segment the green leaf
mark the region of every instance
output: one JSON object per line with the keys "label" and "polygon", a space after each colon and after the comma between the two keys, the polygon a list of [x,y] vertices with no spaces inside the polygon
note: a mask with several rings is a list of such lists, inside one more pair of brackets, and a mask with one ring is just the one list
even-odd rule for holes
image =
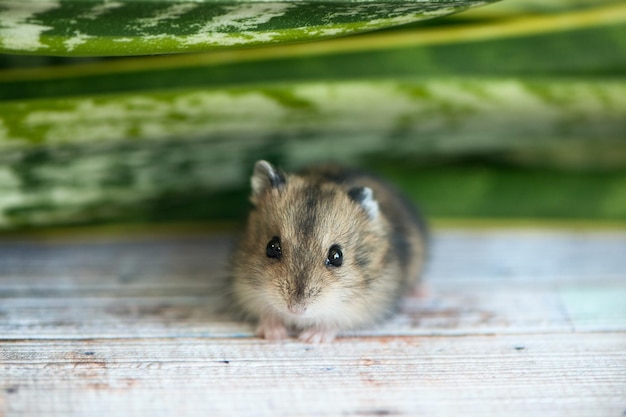
{"label": "green leaf", "polygon": [[[244,183],[255,158],[268,158],[289,167],[329,158],[351,163],[368,158],[421,157],[488,152],[512,153],[533,151],[570,156],[573,151],[608,150],[617,160],[618,166],[624,166],[626,127],[626,83],[621,81],[522,81],[514,79],[431,79],[408,81],[363,81],[302,83],[278,86],[201,89],[3,103],[0,107],[4,132],[0,155],[0,228],[22,224],[90,221],[109,218],[150,206],[156,200],[193,206],[193,196],[201,200],[217,192],[226,192]],[[41,146],[27,145],[34,140]]]}
{"label": "green leaf", "polygon": [[293,0],[263,1],[206,0],[202,1],[146,0],[133,1],[129,0],[112,1],[96,0],[0,0],[0,52],[48,55],[76,56],[139,55],[202,51],[239,46],[252,46],[317,39],[367,31],[434,18],[489,3],[496,0],[365,0],[297,1]]}
{"label": "green leaf", "polygon": [[[621,77],[626,71],[626,44],[626,4],[561,14],[547,18],[540,15],[478,23],[474,22],[429,28],[414,28],[389,32],[380,32],[319,42],[209,53],[118,59],[103,59],[68,65],[0,70],[0,100],[6,100],[100,94],[130,91],[150,91],[168,89],[218,87],[256,84],[300,82],[307,80],[330,80],[459,76],[558,77],[566,76]],[[3,56],[8,67],[18,58],[46,58]]]}
{"label": "green leaf", "polygon": [[[416,198],[424,199],[428,214],[439,216],[551,217],[625,219],[626,113],[626,5],[609,0],[562,0],[548,6],[533,0],[528,9],[514,9],[522,3],[513,0],[490,16],[490,6],[468,17],[426,26],[412,26],[320,42],[159,57],[84,60],[57,58],[0,56],[0,66],[19,65],[0,71],[0,228],[116,220],[138,221],[231,218],[245,210],[247,176],[255,159],[267,158],[288,169],[325,158],[381,169]],[[469,165],[455,169],[440,162],[477,157],[535,168],[531,171]],[[38,68],[22,68],[20,63],[51,63]],[[572,168],[572,172],[553,171],[544,167]],[[515,10],[529,11],[519,16]]]}
{"label": "green leaf", "polygon": [[[520,141],[529,142],[561,141],[580,138],[609,142],[621,141],[626,135],[626,81],[525,81],[514,79],[480,79],[430,78],[409,81],[379,80],[335,82],[313,82],[215,89],[207,88],[33,100],[0,103],[0,149],[33,144],[60,145],[74,143],[99,143],[122,140],[173,139],[180,137],[225,138],[230,144],[241,140],[241,146],[268,137],[315,137],[318,142],[352,134],[359,138],[353,144],[348,137],[342,140],[343,146],[361,151],[386,148],[389,139],[408,139],[397,144],[396,153],[426,149],[449,149],[457,152],[470,147],[510,148]],[[371,137],[366,144],[357,145],[366,137]]]}
{"label": "green leaf", "polygon": [[481,8],[475,9],[463,14],[461,19],[489,19],[516,18],[525,14],[558,14],[569,11],[591,9],[611,5],[616,5],[623,4],[623,0],[553,0],[549,1],[541,0],[507,0],[494,4],[487,8]]}
{"label": "green leaf", "polygon": [[[157,221],[203,221],[219,219],[238,219],[247,209],[248,180],[255,158],[269,158],[289,169],[297,162],[288,159],[278,141],[259,142],[255,148],[243,153],[227,142],[217,143],[208,141],[186,140],[177,142],[154,142],[148,147],[128,142],[88,147],[70,146],[24,150],[5,159],[0,166],[0,229],[65,224],[77,224],[112,221],[152,222]],[[375,154],[373,168],[395,183],[421,204],[428,216],[447,217],[468,217],[594,219],[626,221],[626,170],[622,169],[593,173],[567,172],[551,169],[514,169],[483,164],[465,166],[437,164],[417,166],[412,159],[406,164],[380,161],[380,154]]]}

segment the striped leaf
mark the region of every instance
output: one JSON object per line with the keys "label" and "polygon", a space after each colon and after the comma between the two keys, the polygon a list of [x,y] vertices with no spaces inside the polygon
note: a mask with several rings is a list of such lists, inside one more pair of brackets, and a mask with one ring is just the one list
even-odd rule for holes
{"label": "striped leaf", "polygon": [[77,56],[138,55],[201,51],[239,46],[251,46],[318,39],[378,29],[443,16],[496,0],[338,0],[326,1],[312,0],[302,1],[288,0],[272,1],[202,0],[123,0],[115,1],[93,0],[0,0],[0,52],[47,55]]}
{"label": "striped leaf", "polygon": [[[268,158],[287,168],[326,158],[377,167],[408,189],[413,197],[424,198],[430,214],[442,216],[508,216],[625,218],[626,114],[626,5],[610,0],[561,0],[549,6],[548,14],[515,15],[515,0],[491,16],[487,11],[448,24],[411,27],[313,43],[157,57],[88,60],[0,55],[0,96],[0,228],[115,220],[165,220],[231,218],[244,209],[246,179],[255,158]],[[589,168],[612,167],[613,171],[590,176],[539,171],[529,173],[476,167],[463,170],[428,168],[399,171],[385,160],[438,161],[478,154],[532,166]],[[71,64],[24,69],[24,63],[61,61]],[[532,0],[530,12],[544,9],[543,3]],[[23,22],[37,24],[32,16]]]}
{"label": "striped leaf", "polygon": [[[626,151],[626,83],[619,81],[521,81],[513,79],[432,79],[409,81],[361,81],[326,83],[302,83],[285,86],[192,90],[4,103],[0,109],[11,128],[5,126],[0,161],[0,228],[19,225],[79,222],[113,217],[152,205],[155,200],[182,198],[203,200],[208,193],[223,192],[245,183],[253,160],[263,157],[281,161],[288,167],[329,158],[351,163],[368,158],[441,156],[486,151],[526,155],[530,152],[555,154],[564,159],[607,149],[618,165],[624,166]],[[25,137],[46,146],[19,146]],[[618,193],[615,205],[623,199],[623,193]]]}
{"label": "striped leaf", "polygon": [[205,53],[119,59],[99,59],[83,62],[72,58],[69,65],[43,65],[33,68],[22,68],[23,61],[57,62],[59,58],[0,55],[0,69],[3,64],[10,68],[0,71],[0,100],[14,100],[106,94],[134,91],[235,86],[245,84],[287,83],[308,80],[325,80],[469,76],[524,76],[559,77],[563,74],[580,77],[618,77],[626,73],[626,54],[619,52],[626,50],[626,4],[545,16],[529,16],[478,23],[474,21],[426,28],[419,27],[398,31],[380,31],[375,33],[318,42]]}
{"label": "striped leaf", "polygon": [[[450,149],[457,152],[473,147],[508,148],[516,146],[517,140],[541,142],[583,138],[619,143],[626,135],[626,84],[622,81],[522,81],[514,79],[466,79],[434,78],[414,81],[385,81],[309,82],[257,87],[203,88],[156,92],[143,92],[56,99],[47,99],[0,103],[0,149],[35,144],[56,146],[76,143],[95,144],[123,140],[170,139],[189,137],[222,140],[233,146],[252,147],[255,141],[273,137],[316,137],[315,147],[324,152],[321,141],[331,141],[341,136],[344,149],[359,152],[385,149],[388,140],[406,138],[393,147],[399,152],[429,148]],[[295,160],[312,153],[302,144],[293,147]],[[368,136],[368,141],[359,145]]]}

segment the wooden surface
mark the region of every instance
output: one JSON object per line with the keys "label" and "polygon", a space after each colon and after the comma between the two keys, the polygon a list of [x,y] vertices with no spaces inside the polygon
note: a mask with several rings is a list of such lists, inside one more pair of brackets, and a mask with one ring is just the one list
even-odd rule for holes
{"label": "wooden surface", "polygon": [[435,233],[432,257],[426,276],[426,295],[413,294],[406,301],[401,314],[380,327],[347,334],[332,344],[312,346],[294,341],[268,342],[252,337],[252,326],[229,315],[224,295],[230,236],[213,234],[91,237],[86,235],[45,238],[29,237],[0,239],[0,416],[257,416],[336,415],[377,416],[396,415],[453,416],[623,416],[626,412],[626,233],[523,230],[446,230]]}

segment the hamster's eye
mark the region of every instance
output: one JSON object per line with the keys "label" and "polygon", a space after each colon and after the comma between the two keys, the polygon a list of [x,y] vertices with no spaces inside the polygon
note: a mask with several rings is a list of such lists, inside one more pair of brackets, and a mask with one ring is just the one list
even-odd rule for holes
{"label": "hamster's eye", "polygon": [[274,236],[268,243],[266,247],[266,254],[268,258],[275,258],[277,259],[281,257],[282,253],[280,242],[280,238],[278,236]]}
{"label": "hamster's eye", "polygon": [[343,255],[341,250],[339,246],[337,245],[333,245],[329,250],[328,256],[326,260],[326,264],[327,266],[331,266],[338,267],[342,265],[343,261]]}

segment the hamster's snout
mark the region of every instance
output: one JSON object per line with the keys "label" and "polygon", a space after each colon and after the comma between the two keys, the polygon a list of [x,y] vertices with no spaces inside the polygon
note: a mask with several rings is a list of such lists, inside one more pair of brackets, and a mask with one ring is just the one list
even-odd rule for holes
{"label": "hamster's snout", "polygon": [[287,307],[289,312],[294,315],[300,316],[304,315],[307,310],[307,306],[301,303],[289,303]]}
{"label": "hamster's snout", "polygon": [[311,275],[305,271],[299,271],[288,277],[287,282],[286,291],[283,295],[285,304],[284,305],[284,312],[290,315],[302,317],[306,314],[308,309],[320,291],[311,287]]}
{"label": "hamster's snout", "polygon": [[302,316],[307,312],[308,304],[304,296],[304,288],[300,288],[294,293],[290,294],[286,300],[286,305],[288,313],[297,316]]}

